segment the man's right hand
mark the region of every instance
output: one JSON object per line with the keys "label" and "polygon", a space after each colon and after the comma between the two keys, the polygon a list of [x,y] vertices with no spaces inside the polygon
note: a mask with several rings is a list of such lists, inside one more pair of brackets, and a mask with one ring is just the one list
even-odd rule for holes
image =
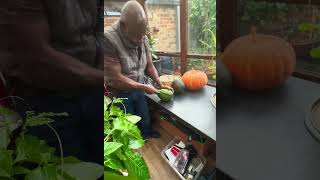
{"label": "man's right hand", "polygon": [[158,92],[158,91],[154,86],[150,85],[144,85],[144,88],[143,89],[146,93],[151,94],[157,94]]}

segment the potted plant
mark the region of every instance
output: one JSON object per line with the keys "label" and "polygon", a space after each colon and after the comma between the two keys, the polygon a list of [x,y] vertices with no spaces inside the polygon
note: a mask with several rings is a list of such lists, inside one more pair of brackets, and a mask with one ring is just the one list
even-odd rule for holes
{"label": "potted plant", "polygon": [[315,35],[313,34],[320,33],[320,24],[310,23],[303,23],[298,26],[299,31],[303,33],[308,33],[310,34],[309,38],[309,42],[299,44],[295,44],[294,47],[296,54],[300,55],[305,58],[320,59],[320,39],[318,39],[314,40]]}
{"label": "potted plant", "polygon": [[155,46],[155,45],[158,40],[155,38],[155,34],[160,31],[156,28],[153,28],[152,31],[149,29],[147,35],[149,42],[149,50],[151,54],[152,60],[154,65],[157,70],[158,74],[161,75],[162,70],[161,66],[162,60],[161,62],[161,58],[156,55],[157,50]]}
{"label": "potted plant", "polygon": [[[9,108],[0,106],[0,179],[40,179],[44,180],[61,179],[72,179],[76,180],[89,179],[97,179],[103,175],[103,166],[93,163],[87,162],[83,162],[74,157],[64,157],[60,138],[56,130],[49,124],[53,121],[52,117],[63,116],[68,116],[64,113],[52,113],[50,112],[36,113],[32,111],[28,111],[25,117],[20,116],[17,112]],[[57,155],[55,148],[49,146],[44,140],[40,139],[41,137],[34,136],[28,133],[28,129],[35,126],[47,126],[56,134],[60,148],[59,155]],[[3,97],[0,101],[4,99]]]}
{"label": "potted plant", "polygon": [[132,115],[128,113],[124,110],[120,109],[117,105],[123,105],[125,110],[125,106],[121,102],[125,99],[117,98],[111,99],[105,95],[104,100],[104,163],[105,179],[123,179],[148,180],[150,176],[148,168],[142,156],[134,150],[142,147],[144,145],[144,141],[141,135],[140,131],[136,125],[136,123],[142,119],[138,116]]}

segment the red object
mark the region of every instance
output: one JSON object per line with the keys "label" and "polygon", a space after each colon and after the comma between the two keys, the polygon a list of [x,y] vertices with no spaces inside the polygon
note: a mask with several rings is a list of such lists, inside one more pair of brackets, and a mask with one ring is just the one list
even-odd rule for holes
{"label": "red object", "polygon": [[174,156],[176,156],[180,153],[180,149],[174,146],[171,148],[171,152],[172,152]]}

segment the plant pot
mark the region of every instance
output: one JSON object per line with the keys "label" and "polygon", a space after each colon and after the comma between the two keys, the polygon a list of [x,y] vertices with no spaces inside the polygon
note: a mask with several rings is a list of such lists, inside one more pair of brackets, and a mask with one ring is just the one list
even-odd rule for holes
{"label": "plant pot", "polygon": [[162,71],[161,64],[162,59],[160,58],[156,59],[153,59],[153,63],[157,71],[159,76],[160,76]]}
{"label": "plant pot", "polygon": [[316,41],[314,42],[295,43],[292,43],[292,45],[295,51],[297,57],[299,58],[311,60],[313,59],[310,55],[310,50],[315,47],[319,47],[320,45],[320,41]]}

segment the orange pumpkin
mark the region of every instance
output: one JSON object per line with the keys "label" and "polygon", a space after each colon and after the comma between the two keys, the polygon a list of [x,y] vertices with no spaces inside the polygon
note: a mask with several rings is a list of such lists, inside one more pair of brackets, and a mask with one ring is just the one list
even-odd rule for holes
{"label": "orange pumpkin", "polygon": [[187,89],[192,90],[198,90],[204,87],[208,82],[208,78],[206,74],[204,72],[197,70],[192,69],[192,70],[186,72],[182,77],[182,79]]}
{"label": "orange pumpkin", "polygon": [[226,48],[223,54],[223,61],[230,71],[232,75],[234,85],[240,88],[251,90],[260,90],[272,88],[285,82],[287,78],[291,75],[295,67],[296,62],[296,58],[294,50],[291,45],[283,39],[270,35],[256,34],[255,29],[248,35],[240,37],[231,42]]}

